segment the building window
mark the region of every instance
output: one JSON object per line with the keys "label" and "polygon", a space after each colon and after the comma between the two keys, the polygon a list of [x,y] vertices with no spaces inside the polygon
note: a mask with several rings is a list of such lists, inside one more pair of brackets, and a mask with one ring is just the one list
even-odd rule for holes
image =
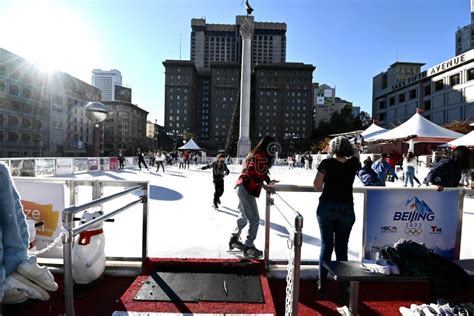
{"label": "building window", "polygon": [[389,100],[389,105],[392,106],[395,104],[395,97],[391,97]]}
{"label": "building window", "polygon": [[399,103],[401,103],[405,101],[405,94],[403,93],[399,95]]}
{"label": "building window", "polygon": [[385,107],[385,101],[380,101],[379,104],[379,109],[384,109]]}
{"label": "building window", "polygon": [[416,89],[411,90],[409,91],[409,95],[410,99],[415,99],[417,96]]}
{"label": "building window", "polygon": [[450,85],[453,86],[459,84],[460,84],[460,74],[456,74],[451,76],[450,77]]}
{"label": "building window", "polygon": [[474,68],[470,68],[472,69],[468,69],[467,72],[467,80],[469,81],[474,79]]}
{"label": "building window", "polygon": [[425,102],[424,100],[423,107],[425,111],[431,110],[431,100],[426,100]]}
{"label": "building window", "polygon": [[435,84],[435,91],[438,91],[443,90],[444,86],[442,78],[441,80],[436,81]]}
{"label": "building window", "polygon": [[379,113],[379,119],[380,121],[384,121],[385,119],[385,113]]}
{"label": "building window", "polygon": [[431,85],[428,85],[424,86],[424,96],[427,96],[431,94]]}

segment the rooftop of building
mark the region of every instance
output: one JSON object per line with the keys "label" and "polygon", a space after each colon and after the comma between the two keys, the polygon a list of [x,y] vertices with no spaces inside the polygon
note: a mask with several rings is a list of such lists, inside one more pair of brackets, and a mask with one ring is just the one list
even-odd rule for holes
{"label": "rooftop of building", "polygon": [[421,67],[425,65],[425,63],[415,62],[409,62],[397,61],[391,65],[390,66],[390,67],[394,67],[398,65],[414,65],[419,66]]}
{"label": "rooftop of building", "polygon": [[302,69],[314,71],[316,68],[315,66],[311,64],[307,64],[300,62],[286,62],[284,63],[258,63],[255,65],[255,69]]}
{"label": "rooftop of building", "polygon": [[147,114],[149,113],[149,112],[139,107],[135,104],[125,101],[100,101],[105,105],[123,105],[130,106],[130,107],[141,111]]}
{"label": "rooftop of building", "polygon": [[[233,32],[235,30],[235,26],[241,24],[245,16],[239,15],[236,18],[236,24],[220,24],[206,23],[206,18],[195,18],[191,19],[191,27],[205,27],[209,31]],[[287,27],[286,23],[282,22],[254,22],[254,29],[265,30],[275,30],[286,31]]]}

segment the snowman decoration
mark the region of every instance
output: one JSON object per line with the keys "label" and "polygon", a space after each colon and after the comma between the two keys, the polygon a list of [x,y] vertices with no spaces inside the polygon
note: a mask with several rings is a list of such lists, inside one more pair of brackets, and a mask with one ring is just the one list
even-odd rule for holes
{"label": "snowman decoration", "polygon": [[[73,270],[72,268],[74,282],[83,285],[91,283],[97,280],[104,273],[106,260],[104,251],[105,245],[105,238],[103,232],[103,220],[95,225],[91,226],[89,230],[82,232],[75,240],[73,245],[72,256]],[[104,214],[102,211],[89,212],[85,211],[80,219],[80,223],[84,224]]]}

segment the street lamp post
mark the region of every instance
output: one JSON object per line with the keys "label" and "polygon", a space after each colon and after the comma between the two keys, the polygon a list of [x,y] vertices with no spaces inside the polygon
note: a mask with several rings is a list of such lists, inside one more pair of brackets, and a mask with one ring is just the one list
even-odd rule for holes
{"label": "street lamp post", "polygon": [[102,103],[96,102],[89,102],[85,108],[85,112],[86,116],[89,120],[93,122],[94,126],[93,137],[93,154],[96,158],[100,156],[100,148],[101,136],[99,123],[105,120],[107,116],[107,111],[106,107]]}

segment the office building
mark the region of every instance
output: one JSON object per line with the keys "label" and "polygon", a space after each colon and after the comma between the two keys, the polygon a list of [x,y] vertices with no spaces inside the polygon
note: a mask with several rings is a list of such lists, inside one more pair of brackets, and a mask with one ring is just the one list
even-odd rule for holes
{"label": "office building", "polygon": [[[212,62],[225,62],[240,63],[241,57],[241,49],[240,26],[243,22],[244,16],[237,16],[235,24],[207,24],[205,19],[191,19],[191,60],[195,63],[197,68],[208,68]],[[254,27],[254,33],[252,41],[252,58],[253,64],[262,63],[284,63],[286,60],[286,23],[259,22],[255,22]]]}
{"label": "office building", "polygon": [[372,116],[380,124],[386,127],[392,127],[405,121],[417,111],[436,124],[442,124],[458,120],[468,120],[474,118],[474,49],[464,53],[425,70],[421,72],[422,63],[409,63],[397,62],[391,65],[388,70],[379,74],[373,78],[373,89]]}
{"label": "office building", "polygon": [[455,55],[459,55],[470,50],[474,48],[474,0],[470,0],[470,5],[471,3],[470,9],[471,23],[457,30],[455,36]]}
{"label": "office building", "polygon": [[332,116],[335,112],[339,112],[347,106],[350,106],[352,109],[352,116],[355,117],[359,115],[360,111],[360,107],[354,107],[351,102],[342,99],[336,96],[336,88],[326,84],[312,83],[313,93],[313,108],[314,128],[318,128],[321,122],[325,121],[329,122]]}
{"label": "office building", "polygon": [[92,72],[92,80],[91,84],[95,87],[100,88],[102,96],[102,101],[111,101],[115,100],[115,96],[116,94],[115,90],[115,86],[122,86],[122,77],[120,71],[116,69],[113,69],[109,71],[105,71],[100,69],[94,69]]}
{"label": "office building", "polygon": [[91,101],[99,101],[101,97],[100,90],[70,75],[57,71],[49,73],[43,71],[36,65],[23,58],[4,49],[0,48],[0,157],[17,157],[60,156],[71,155],[84,156],[92,152],[92,123],[85,117],[85,105]]}
{"label": "office building", "polygon": [[103,124],[104,132],[104,155],[108,156],[117,154],[120,148],[126,155],[134,155],[138,147],[143,148],[151,148],[147,142],[146,138],[147,118],[148,112],[142,109],[136,105],[125,101],[103,101],[102,103],[106,106],[108,113],[107,117]]}

